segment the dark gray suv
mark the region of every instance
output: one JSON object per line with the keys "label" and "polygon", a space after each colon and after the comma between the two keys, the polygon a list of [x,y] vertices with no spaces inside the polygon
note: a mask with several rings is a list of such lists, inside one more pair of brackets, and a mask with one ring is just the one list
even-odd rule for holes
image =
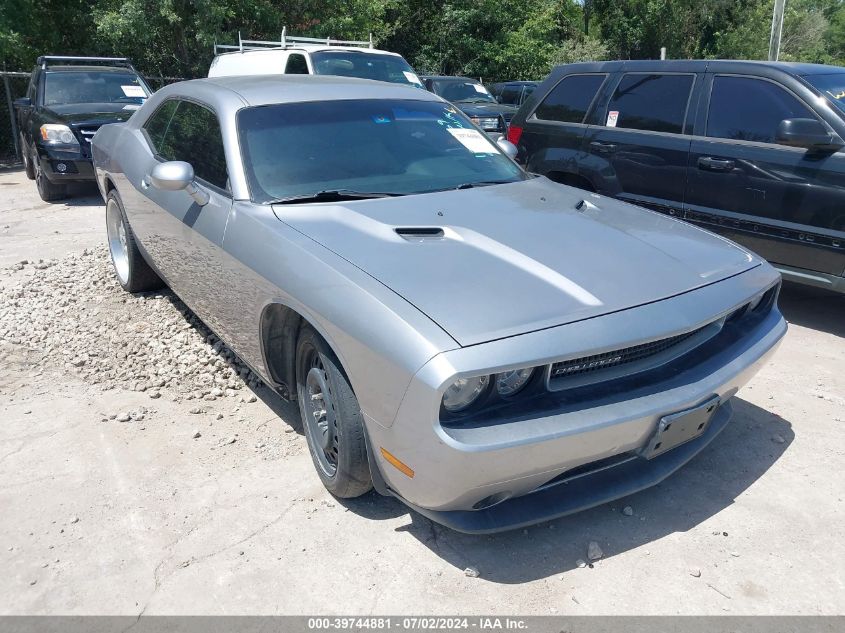
{"label": "dark gray suv", "polygon": [[609,195],[693,222],[721,234],[766,257],[789,279],[845,293],[845,81],[845,68],[806,64],[704,60],[700,61],[635,61],[575,64],[557,67],[513,117],[508,137],[519,149],[518,159],[528,170],[567,184]]}

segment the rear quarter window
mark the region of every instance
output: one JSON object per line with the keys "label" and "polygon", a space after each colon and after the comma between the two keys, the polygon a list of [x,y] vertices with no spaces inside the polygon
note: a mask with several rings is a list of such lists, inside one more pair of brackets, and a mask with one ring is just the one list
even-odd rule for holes
{"label": "rear quarter window", "polygon": [[683,132],[694,76],[681,74],[649,74],[631,73],[624,76],[613,94],[608,109],[607,124],[619,128],[664,132],[679,134]]}
{"label": "rear quarter window", "polygon": [[535,117],[540,120],[573,123],[583,123],[591,104],[603,83],[607,75],[571,75],[559,82],[543,100],[534,112]]}

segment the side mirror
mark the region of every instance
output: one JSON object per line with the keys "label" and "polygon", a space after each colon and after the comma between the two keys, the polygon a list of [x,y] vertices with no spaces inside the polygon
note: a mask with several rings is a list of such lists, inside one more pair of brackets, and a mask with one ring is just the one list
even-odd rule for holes
{"label": "side mirror", "polygon": [[779,144],[810,149],[823,149],[835,150],[842,147],[842,142],[828,131],[818,120],[803,118],[784,119],[778,126],[775,140]]}
{"label": "side mirror", "polygon": [[189,163],[182,161],[169,161],[155,165],[149,179],[153,187],[163,191],[176,191],[185,190],[201,207],[209,203],[209,195],[196,185],[193,167]]}
{"label": "side mirror", "polygon": [[496,140],[496,144],[501,151],[511,159],[515,159],[517,155],[518,151],[517,147],[512,143],[504,137],[501,137]]}
{"label": "side mirror", "polygon": [[13,105],[16,108],[22,108],[31,107],[32,105],[31,99],[28,97],[19,98],[14,100]]}

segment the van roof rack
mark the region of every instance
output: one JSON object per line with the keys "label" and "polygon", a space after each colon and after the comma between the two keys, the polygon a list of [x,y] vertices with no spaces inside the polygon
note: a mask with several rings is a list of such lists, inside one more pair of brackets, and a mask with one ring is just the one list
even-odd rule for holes
{"label": "van roof rack", "polygon": [[92,64],[106,64],[114,66],[123,66],[135,70],[129,58],[125,57],[98,57],[76,56],[56,56],[46,55],[37,57],[36,63],[44,70],[50,65],[66,65],[79,63]]}
{"label": "van roof rack", "polygon": [[326,38],[317,38],[288,35],[284,26],[279,41],[243,40],[239,31],[237,45],[214,44],[214,54],[216,55],[222,52],[230,52],[235,51],[242,52],[254,50],[297,48],[303,45],[312,45],[362,47],[374,48],[372,34],[369,34],[369,39],[364,41],[334,39],[330,37]]}

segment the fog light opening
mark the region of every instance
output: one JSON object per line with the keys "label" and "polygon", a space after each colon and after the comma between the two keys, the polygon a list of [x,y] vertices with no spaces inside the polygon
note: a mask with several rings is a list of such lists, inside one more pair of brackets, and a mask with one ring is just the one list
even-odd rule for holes
{"label": "fog light opening", "polygon": [[512,493],[509,491],[501,491],[488,496],[478,501],[472,506],[474,510],[481,510],[489,508],[501,503],[511,497]]}
{"label": "fog light opening", "polygon": [[56,164],[56,169],[58,172],[63,173],[67,171],[67,166],[64,162],[60,162]]}

